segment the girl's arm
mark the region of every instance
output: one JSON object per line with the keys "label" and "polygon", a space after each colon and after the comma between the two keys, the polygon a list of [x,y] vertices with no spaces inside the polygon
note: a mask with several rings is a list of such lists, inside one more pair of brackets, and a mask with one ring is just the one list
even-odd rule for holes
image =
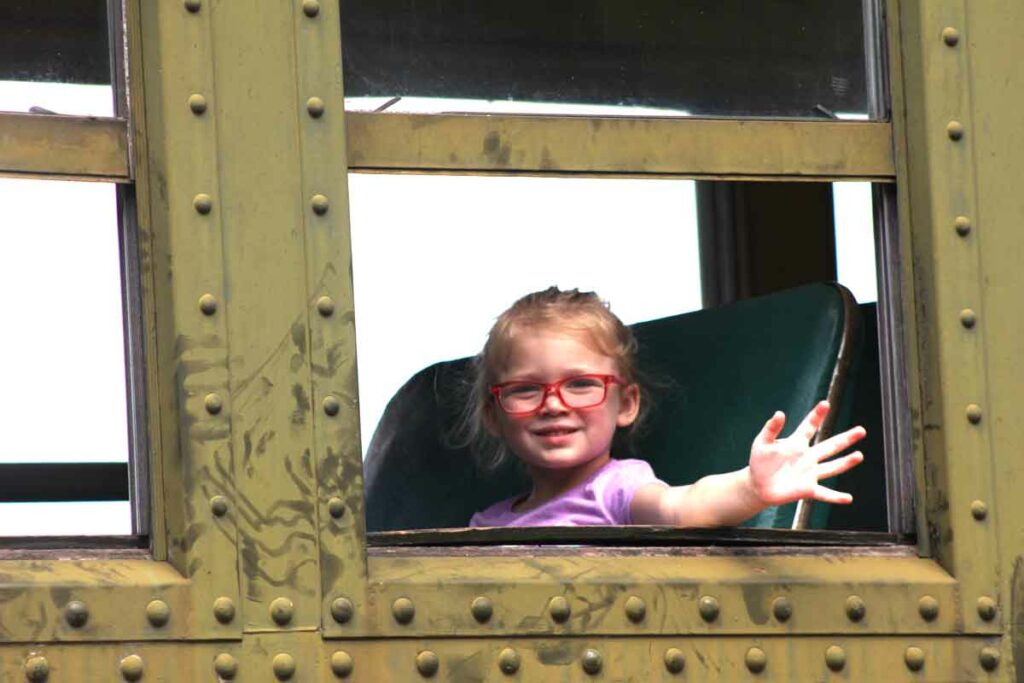
{"label": "girl's arm", "polygon": [[674,487],[658,484],[651,484],[638,489],[629,508],[633,523],[692,527],[729,526],[741,523],[767,507],[806,498],[832,503],[846,504],[852,502],[852,496],[819,485],[819,480],[841,474],[864,460],[860,451],[839,458],[829,459],[864,438],[865,430],[858,426],[810,447],[809,443],[829,412],[829,404],[823,400],[808,415],[791,436],[779,439],[785,423],[785,415],[778,411],[770,418],[752,444],[749,466],[733,472],[704,477],[691,485]]}

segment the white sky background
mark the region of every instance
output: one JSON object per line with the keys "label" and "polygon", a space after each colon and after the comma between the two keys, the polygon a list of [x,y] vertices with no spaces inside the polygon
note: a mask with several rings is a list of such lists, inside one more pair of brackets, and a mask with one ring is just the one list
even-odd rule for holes
{"label": "white sky background", "polygon": [[[476,354],[495,317],[521,294],[554,284],[598,292],[627,324],[697,309],[701,306],[694,184],[685,180],[392,175],[351,174],[350,182],[363,450],[387,402],[408,378],[433,362]],[[120,274],[114,186],[100,183],[0,179],[0,301],[5,333],[0,339],[0,462],[126,461],[128,456]],[[0,504],[0,535],[130,534],[129,503]],[[835,184],[838,276],[862,302],[874,299],[874,258],[870,187],[866,183]],[[64,114],[113,115],[110,87],[0,81],[0,110],[25,112],[33,105]],[[510,103],[418,103],[407,99],[391,110],[507,110]],[[685,114],[658,110],[645,115]]]}

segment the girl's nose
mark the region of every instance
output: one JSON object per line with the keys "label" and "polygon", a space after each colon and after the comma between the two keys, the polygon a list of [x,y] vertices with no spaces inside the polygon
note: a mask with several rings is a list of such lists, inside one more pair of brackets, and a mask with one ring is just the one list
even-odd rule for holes
{"label": "girl's nose", "polygon": [[568,412],[568,407],[563,403],[554,387],[549,387],[544,397],[540,412],[549,414],[553,413]]}

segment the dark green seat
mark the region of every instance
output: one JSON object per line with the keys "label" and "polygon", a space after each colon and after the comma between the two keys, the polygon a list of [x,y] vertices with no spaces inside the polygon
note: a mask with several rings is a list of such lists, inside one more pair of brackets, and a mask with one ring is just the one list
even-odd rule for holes
{"label": "dark green seat", "polygon": [[[612,452],[614,457],[640,457],[649,461],[660,478],[677,486],[710,474],[745,467],[752,440],[775,409],[787,412],[787,434],[820,398],[840,399],[849,362],[859,344],[857,310],[849,293],[836,284],[810,285],[718,308],[640,323],[632,326],[639,342],[639,367],[647,382],[650,411],[643,427],[629,439],[617,439]],[[469,358],[435,364],[414,375],[392,398],[371,441],[365,464],[367,523],[369,531],[465,526],[473,513],[497,501],[526,490],[528,483],[516,463],[507,463],[496,472],[480,472],[469,450],[452,446],[450,435],[467,392]],[[795,504],[766,510],[748,523],[753,526],[787,528],[792,521]],[[813,527],[824,526],[829,506],[817,505]]]}

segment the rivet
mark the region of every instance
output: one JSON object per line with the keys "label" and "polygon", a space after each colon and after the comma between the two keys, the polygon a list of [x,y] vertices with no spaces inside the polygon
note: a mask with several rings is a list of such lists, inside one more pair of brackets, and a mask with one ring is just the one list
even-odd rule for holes
{"label": "rivet", "polygon": [[202,313],[208,316],[214,315],[217,309],[217,300],[212,294],[206,293],[199,298],[199,306]]}
{"label": "rivet", "polygon": [[720,608],[718,600],[711,596],[704,596],[700,598],[698,607],[700,615],[706,623],[716,620],[720,612]]}
{"label": "rivet", "polygon": [[317,300],[316,305],[317,309],[321,316],[326,317],[333,315],[335,309],[335,305],[332,299],[327,296],[322,296]]}
{"label": "rivet", "polygon": [[920,647],[912,646],[906,649],[904,658],[907,668],[914,672],[919,671],[924,667],[925,661],[925,653]]}
{"label": "rivet", "polygon": [[515,674],[519,670],[521,663],[520,657],[516,650],[510,647],[506,647],[499,652],[498,661],[499,668],[504,674],[509,675]]}
{"label": "rivet", "polygon": [[217,675],[221,678],[229,680],[234,679],[237,674],[238,667],[236,658],[228,653],[219,653],[214,660],[214,669]]}
{"label": "rivet", "polygon": [[961,215],[956,217],[954,220],[954,226],[958,235],[965,238],[971,231],[972,226],[969,218]]}
{"label": "rivet", "polygon": [[786,597],[777,597],[772,604],[772,611],[775,618],[780,622],[788,621],[792,615],[793,610],[791,601]]}
{"label": "rivet", "polygon": [[493,614],[493,604],[489,598],[482,596],[478,596],[471,602],[470,611],[475,620],[479,623],[485,623],[489,621]]}
{"label": "rivet", "polygon": [[845,611],[850,621],[857,622],[861,621],[864,617],[866,613],[866,606],[864,602],[859,596],[851,595],[845,600]]}
{"label": "rivet", "polygon": [[958,30],[952,27],[945,27],[942,31],[942,38],[944,43],[948,46],[952,47],[958,44],[960,35]]}
{"label": "rivet", "polygon": [[986,503],[980,500],[975,500],[970,503],[970,508],[972,516],[975,520],[980,521],[986,519],[988,509]]}
{"label": "rivet", "polygon": [[330,515],[335,519],[339,519],[344,516],[345,508],[343,500],[339,497],[331,497],[328,502],[328,510]]}
{"label": "rivet", "polygon": [[767,658],[766,653],[760,648],[756,647],[752,647],[747,650],[745,661],[748,670],[754,673],[760,673],[766,668]]}
{"label": "rivet", "polygon": [[196,212],[203,215],[209,214],[212,210],[212,199],[208,194],[200,193],[195,196],[193,200],[193,206]]}
{"label": "rivet", "polygon": [[330,664],[332,672],[339,678],[346,678],[351,675],[354,668],[354,661],[351,655],[347,652],[343,650],[338,650],[331,655]]}
{"label": "rivet", "polygon": [[317,0],[303,0],[302,7],[304,14],[308,17],[312,18],[318,15],[321,6]]}
{"label": "rivet", "polygon": [[313,118],[320,118],[323,114],[325,110],[325,103],[321,98],[314,96],[307,99],[306,105],[308,114]]}
{"label": "rivet", "polygon": [[47,681],[50,671],[50,667],[48,661],[44,656],[30,656],[24,664],[24,668],[26,679],[32,683],[41,683]]}
{"label": "rivet", "polygon": [[982,648],[979,654],[979,661],[981,665],[985,670],[990,672],[995,670],[998,667],[1000,659],[1000,654],[997,648],[991,646],[987,646]]}
{"label": "rivet", "polygon": [[435,652],[428,650],[423,650],[418,653],[415,660],[417,670],[423,677],[431,677],[436,674],[439,668],[439,658]]}
{"label": "rivet", "polygon": [[278,597],[271,602],[269,609],[270,616],[274,622],[280,626],[284,626],[291,622],[294,614],[294,605],[292,601],[285,597]]}
{"label": "rivet", "polygon": [[547,607],[550,616],[552,620],[558,623],[564,623],[569,620],[571,613],[571,609],[569,604],[565,597],[561,596],[556,596],[550,599]]}
{"label": "rivet", "polygon": [[350,599],[343,597],[339,597],[332,601],[330,609],[332,617],[338,624],[345,624],[352,620],[354,613],[354,606]]}
{"label": "rivet", "polygon": [[201,7],[201,0],[184,0],[184,6],[188,11],[192,13],[196,13],[200,11]]}
{"label": "rivet", "polygon": [[321,216],[327,213],[329,206],[329,202],[327,197],[321,194],[315,194],[311,200],[311,206],[314,213]]}
{"label": "rivet", "polygon": [[960,140],[964,134],[964,128],[962,123],[955,120],[953,120],[948,123],[946,128],[948,137],[954,141]]}
{"label": "rivet", "polygon": [[210,503],[211,511],[215,516],[220,517],[224,516],[228,510],[228,502],[225,496],[217,495],[210,499]]}
{"label": "rivet", "polygon": [[76,628],[82,627],[87,623],[89,616],[89,612],[87,606],[81,601],[75,600],[69,602],[65,608],[65,619],[69,626]]}
{"label": "rivet", "polygon": [[829,669],[834,672],[839,672],[845,667],[846,659],[845,652],[841,646],[832,645],[827,648],[824,655],[826,664]]}
{"label": "rivet", "polygon": [[976,323],[976,314],[972,309],[966,308],[960,311],[959,318],[961,323],[965,328],[970,329],[974,327]]}
{"label": "rivet", "polygon": [[644,620],[646,613],[646,606],[644,600],[637,596],[630,596],[626,601],[624,608],[627,616],[630,621],[634,623],[639,623]]}
{"label": "rivet", "polygon": [[587,674],[594,675],[598,674],[601,670],[603,665],[603,659],[599,651],[589,648],[584,651],[581,660],[581,664],[582,668]]}
{"label": "rivet", "polygon": [[927,621],[932,621],[937,618],[939,611],[939,603],[937,599],[930,595],[925,595],[920,598],[918,603],[919,613],[922,618]]}
{"label": "rivet", "polygon": [[215,393],[209,393],[204,398],[204,406],[207,412],[212,415],[216,415],[220,413],[223,407],[223,402],[220,396]]}
{"label": "rivet", "polygon": [[415,607],[413,601],[405,597],[400,597],[393,602],[392,611],[394,618],[397,622],[404,625],[410,623],[413,619],[415,615]]}
{"label": "rivet", "polygon": [[167,624],[170,618],[170,607],[164,600],[154,599],[149,602],[146,607],[146,617],[150,624],[155,627],[162,627]]}
{"label": "rivet", "polygon": [[144,670],[143,661],[139,655],[132,654],[125,657],[120,661],[119,668],[122,676],[124,680],[134,682],[142,679]]}
{"label": "rivet", "polygon": [[980,406],[972,403],[967,406],[965,412],[968,421],[972,424],[978,424],[982,419],[982,410]]}
{"label": "rivet", "polygon": [[673,674],[681,673],[685,667],[685,657],[683,652],[679,649],[674,647],[666,650],[664,657],[665,666],[668,671]]}
{"label": "rivet", "polygon": [[978,598],[976,605],[979,616],[985,621],[991,621],[995,618],[997,609],[995,601],[991,597],[983,596]]}
{"label": "rivet", "polygon": [[322,407],[326,415],[331,416],[336,416],[340,410],[340,403],[335,396],[326,396],[322,402]]}
{"label": "rivet", "polygon": [[291,679],[296,670],[296,663],[294,657],[286,653],[280,653],[275,655],[272,661],[272,669],[277,679],[282,681]]}
{"label": "rivet", "polygon": [[200,115],[206,112],[207,108],[207,99],[201,94],[196,93],[189,96],[188,101],[188,105],[193,114]]}
{"label": "rivet", "polygon": [[218,622],[225,624],[231,623],[235,616],[235,607],[233,602],[230,598],[222,596],[217,598],[213,604],[213,613]]}

